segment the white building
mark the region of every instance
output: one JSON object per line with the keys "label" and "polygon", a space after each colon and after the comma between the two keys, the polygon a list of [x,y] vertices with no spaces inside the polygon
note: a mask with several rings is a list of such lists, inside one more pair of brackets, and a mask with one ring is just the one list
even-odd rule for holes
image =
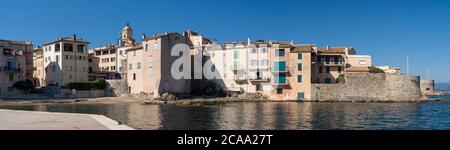
{"label": "white building", "polygon": [[44,55],[44,85],[46,86],[51,85],[62,86],[68,83],[73,82],[83,82],[88,81],[88,56],[87,49],[89,42],[85,41],[81,39],[76,39],[76,37],[71,37],[69,38],[58,38],[56,41],[45,44],[42,46]]}

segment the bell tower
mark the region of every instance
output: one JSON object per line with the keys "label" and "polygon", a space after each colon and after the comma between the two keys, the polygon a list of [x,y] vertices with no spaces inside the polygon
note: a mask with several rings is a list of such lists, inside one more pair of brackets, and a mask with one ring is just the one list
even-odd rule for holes
{"label": "bell tower", "polygon": [[133,30],[130,25],[128,21],[125,26],[124,26],[122,31],[121,34],[121,43],[119,44],[127,46],[132,45],[134,45],[134,41],[135,42],[133,38]]}

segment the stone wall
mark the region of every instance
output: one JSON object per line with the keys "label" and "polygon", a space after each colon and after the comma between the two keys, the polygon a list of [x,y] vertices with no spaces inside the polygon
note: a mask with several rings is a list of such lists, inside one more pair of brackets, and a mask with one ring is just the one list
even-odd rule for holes
{"label": "stone wall", "polygon": [[105,89],[106,95],[106,96],[111,97],[119,97],[128,94],[128,84],[126,79],[121,79],[123,80],[106,80],[107,84],[108,84],[106,90]]}
{"label": "stone wall", "polygon": [[106,94],[105,90],[75,90],[65,89],[61,89],[59,94],[55,95],[54,98],[94,98],[105,97],[106,95]]}
{"label": "stone wall", "polygon": [[312,100],[317,101],[388,101],[418,101],[422,99],[422,95],[420,89],[420,77],[415,76],[388,74],[355,73],[346,73],[346,80],[345,84],[312,84]]}
{"label": "stone wall", "polygon": [[423,95],[430,96],[434,95],[435,94],[435,90],[434,88],[435,84],[434,80],[421,80],[420,83],[421,90]]}

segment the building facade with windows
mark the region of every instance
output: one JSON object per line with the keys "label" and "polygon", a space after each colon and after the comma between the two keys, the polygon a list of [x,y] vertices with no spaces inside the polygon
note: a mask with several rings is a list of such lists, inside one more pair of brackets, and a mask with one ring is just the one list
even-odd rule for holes
{"label": "building facade with windows", "polygon": [[33,66],[34,70],[33,77],[34,78],[33,82],[35,86],[36,87],[38,88],[43,86],[44,80],[44,58],[43,49],[40,47],[33,49]]}
{"label": "building facade with windows", "polygon": [[304,100],[310,98],[311,76],[311,54],[313,45],[295,45],[291,42],[266,42],[262,41],[252,42],[228,42],[223,45],[223,49],[209,51],[208,54],[211,58],[211,61],[215,67],[216,72],[220,75],[221,79],[215,82],[220,83],[225,91],[241,91],[249,93],[259,93],[272,100]]}
{"label": "building facade with windows", "polygon": [[[172,47],[183,45],[189,50],[189,45],[188,38],[178,33],[164,33],[166,34],[157,35],[143,39],[142,46],[138,46],[127,50],[127,79],[129,92],[135,94],[144,93],[153,94],[154,97],[158,97],[162,94],[167,93],[189,93],[191,90],[191,77],[184,78],[178,79],[172,76],[172,66],[181,56],[192,57],[188,54],[176,53],[182,55],[176,56],[172,56]],[[183,65],[179,68],[175,68],[181,71],[185,69]],[[189,73],[191,73],[190,69],[189,67]]]}
{"label": "building facade with windows", "polygon": [[28,68],[33,67],[31,61],[31,66],[26,66],[30,63],[28,61],[27,63],[28,53],[33,46],[31,42],[22,41],[0,40],[0,96],[6,96],[18,94],[23,92],[13,87],[15,83],[19,81],[23,81],[29,79],[27,76],[28,72]]}
{"label": "building facade with windows", "polygon": [[313,67],[314,78],[313,79],[313,83],[326,84],[334,84],[338,83],[338,78],[343,76],[345,73],[345,69],[350,66],[347,66],[348,62],[347,56],[352,55],[356,55],[355,49],[351,47],[331,47],[329,46],[325,48],[315,48],[315,51],[313,53],[314,62]]}
{"label": "building facade with windows", "polygon": [[73,82],[83,82],[88,81],[88,73],[89,69],[88,58],[88,54],[87,49],[89,42],[81,39],[76,39],[76,37],[68,37],[66,38],[59,38],[55,41],[45,44],[42,47],[44,55],[44,86],[52,85],[59,86],[63,86],[68,83]]}

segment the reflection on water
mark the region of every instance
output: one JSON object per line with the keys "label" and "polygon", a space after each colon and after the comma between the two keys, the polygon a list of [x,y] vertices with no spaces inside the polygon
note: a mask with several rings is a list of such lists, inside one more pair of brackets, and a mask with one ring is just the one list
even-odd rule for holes
{"label": "reflection on water", "polygon": [[197,106],[163,105],[143,105],[135,103],[103,104],[47,104],[25,105],[0,105],[0,109],[32,110],[37,111],[60,112],[78,113],[99,114],[107,116],[137,129],[163,130],[180,129],[210,130],[221,129],[244,130],[250,130],[257,129],[261,130],[274,129],[315,130],[341,129],[364,130],[376,130],[385,129],[389,130],[430,129],[446,130],[450,129],[450,102],[446,101],[442,102],[416,103],[297,103],[293,102],[267,103],[238,103],[216,104]]}

